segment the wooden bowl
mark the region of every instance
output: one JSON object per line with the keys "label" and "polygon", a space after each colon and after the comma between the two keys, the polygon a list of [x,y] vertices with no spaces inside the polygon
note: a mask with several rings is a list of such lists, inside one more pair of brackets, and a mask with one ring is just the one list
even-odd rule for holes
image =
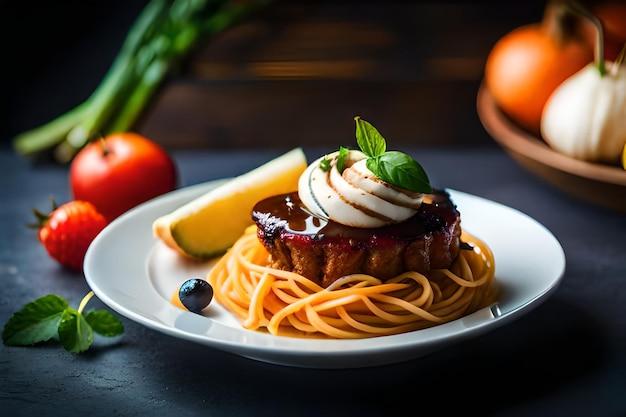
{"label": "wooden bowl", "polygon": [[626,170],[621,167],[592,163],[575,159],[560,153],[551,148],[540,138],[533,135],[517,125],[500,110],[491,94],[483,84],[479,89],[477,99],[477,109],[480,120],[485,129],[496,142],[514,159],[525,168],[555,186],[571,195],[595,205],[617,211],[626,213]]}

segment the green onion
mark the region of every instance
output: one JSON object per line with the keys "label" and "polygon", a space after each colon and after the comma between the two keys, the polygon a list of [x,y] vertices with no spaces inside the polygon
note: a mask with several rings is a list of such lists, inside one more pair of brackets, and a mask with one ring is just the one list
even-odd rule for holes
{"label": "green onion", "polygon": [[235,24],[271,0],[150,0],[131,27],[118,54],[101,82],[95,90],[85,101],[66,113],[43,125],[20,134],[14,140],[14,148],[21,155],[26,157],[52,151],[57,161],[66,163],[93,138],[116,132],[128,131],[132,128],[161,84],[179,61],[190,53],[203,38],[220,32]]}

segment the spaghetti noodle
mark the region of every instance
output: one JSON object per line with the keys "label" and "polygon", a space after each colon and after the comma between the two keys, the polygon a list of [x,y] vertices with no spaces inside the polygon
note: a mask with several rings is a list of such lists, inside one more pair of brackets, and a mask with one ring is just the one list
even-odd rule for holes
{"label": "spaghetti noodle", "polygon": [[322,337],[351,339],[396,334],[425,328],[454,320],[493,303],[496,296],[494,255],[484,242],[463,231],[462,240],[470,245],[472,249],[463,249],[450,269],[433,270],[426,275],[410,271],[383,282],[375,277],[363,274],[355,274],[342,277],[326,289],[298,274],[268,267],[269,254],[256,237],[256,227],[252,226],[215,265],[209,273],[207,279],[214,289],[214,296],[217,301],[242,319],[244,328],[255,330],[265,329],[273,335]]}

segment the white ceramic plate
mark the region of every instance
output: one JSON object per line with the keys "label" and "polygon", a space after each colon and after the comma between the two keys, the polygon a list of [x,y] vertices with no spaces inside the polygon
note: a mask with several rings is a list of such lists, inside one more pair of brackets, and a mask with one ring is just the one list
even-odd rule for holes
{"label": "white ceramic plate", "polygon": [[486,242],[493,251],[496,263],[496,278],[502,288],[498,304],[455,321],[423,330],[397,335],[355,340],[329,340],[280,337],[244,329],[233,315],[214,301],[203,316],[182,310],[170,304],[169,299],[181,283],[190,278],[205,276],[212,263],[197,263],[183,259],[152,236],[152,222],[158,217],[169,212],[221,183],[217,181],[184,188],[155,199],[137,207],[115,220],[94,240],[86,255],[84,269],[87,281],[100,300],[122,315],[157,331],[245,357],[270,363],[311,368],[350,368],[390,364],[420,357],[454,343],[483,334],[513,320],[540,304],[557,288],[565,269],[565,257],[561,245],[545,227],[523,213],[494,202],[454,190],[449,191],[461,214],[463,227]]}

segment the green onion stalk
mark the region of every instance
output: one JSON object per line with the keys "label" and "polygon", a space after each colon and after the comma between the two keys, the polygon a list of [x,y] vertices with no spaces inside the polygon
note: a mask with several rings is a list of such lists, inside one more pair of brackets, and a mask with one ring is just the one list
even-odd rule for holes
{"label": "green onion stalk", "polygon": [[271,1],[269,0],[152,0],[144,8],[131,27],[114,61],[95,91],[83,102],[50,122],[20,134],[14,138],[14,147],[18,154],[28,157],[51,151],[58,162],[66,163],[93,138],[111,133],[127,131],[132,128],[161,84],[178,62],[194,50],[200,40],[218,33],[239,22]]}

